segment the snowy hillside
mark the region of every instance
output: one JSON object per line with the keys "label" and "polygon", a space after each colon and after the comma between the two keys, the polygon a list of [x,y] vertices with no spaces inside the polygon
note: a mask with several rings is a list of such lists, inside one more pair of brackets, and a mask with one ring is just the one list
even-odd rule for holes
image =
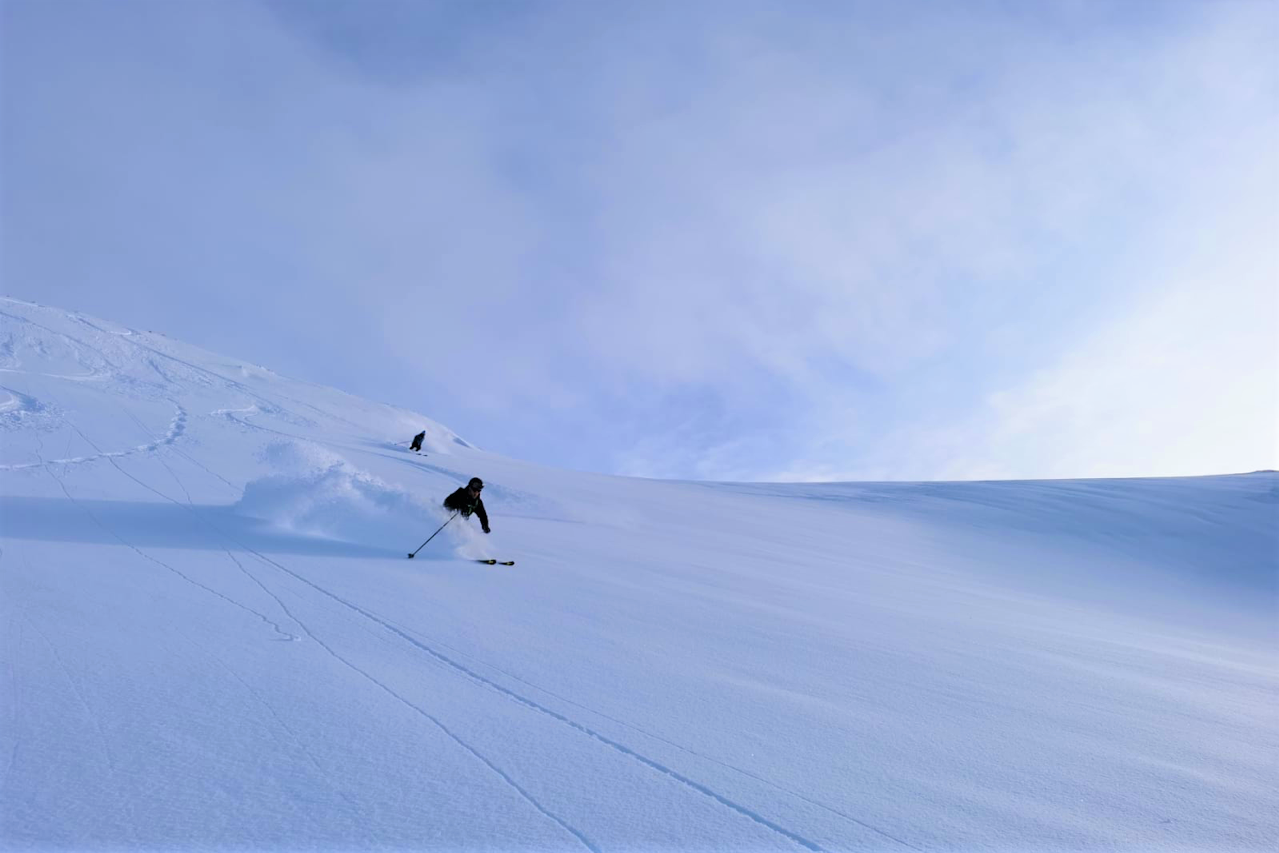
{"label": "snowy hillside", "polygon": [[[267,369],[80,315],[3,299],[0,317],[0,841],[2,849],[895,850],[1265,850],[1279,845],[1279,667],[1276,660],[1279,476],[1272,472],[1170,480],[785,485],[661,482],[557,471],[483,452],[424,416],[276,375]],[[493,534],[458,518],[411,562],[405,556],[448,518],[439,501],[474,474],[483,477]],[[488,556],[517,560],[513,568],[473,562]],[[406,448],[425,429],[423,455]]]}

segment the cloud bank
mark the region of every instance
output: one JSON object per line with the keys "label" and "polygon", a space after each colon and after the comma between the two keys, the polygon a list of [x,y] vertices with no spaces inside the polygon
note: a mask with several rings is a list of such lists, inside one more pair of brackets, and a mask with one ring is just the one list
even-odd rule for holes
{"label": "cloud bank", "polygon": [[1273,339],[1279,222],[1273,3],[1168,3],[1136,13],[1130,4],[946,4],[812,3],[586,4],[566,3],[18,2],[4,4],[2,261],[8,292],[157,329],[303,377],[421,409],[484,447],[562,465],[645,475],[723,479],[1009,477],[1198,473],[1276,465],[1279,370]]}

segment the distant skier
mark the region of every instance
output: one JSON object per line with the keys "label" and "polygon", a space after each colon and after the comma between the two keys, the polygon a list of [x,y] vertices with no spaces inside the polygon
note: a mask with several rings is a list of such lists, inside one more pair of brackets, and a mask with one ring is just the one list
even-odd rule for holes
{"label": "distant skier", "polygon": [[491,532],[488,522],[487,514],[480,496],[483,486],[482,479],[473,476],[465,488],[458,488],[443,501],[445,507],[461,513],[464,518],[468,518],[473,511],[478,517],[481,523],[483,532],[487,534]]}
{"label": "distant skier", "polygon": [[420,452],[422,442],[425,436],[425,431],[422,431],[413,438],[410,449],[417,452]]}

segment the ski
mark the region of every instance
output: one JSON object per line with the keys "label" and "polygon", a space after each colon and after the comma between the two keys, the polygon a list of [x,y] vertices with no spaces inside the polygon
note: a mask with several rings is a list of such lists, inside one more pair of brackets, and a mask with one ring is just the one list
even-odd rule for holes
{"label": "ski", "polygon": [[494,559],[478,559],[477,562],[489,565],[498,565],[511,566],[515,565],[515,561],[501,561]]}

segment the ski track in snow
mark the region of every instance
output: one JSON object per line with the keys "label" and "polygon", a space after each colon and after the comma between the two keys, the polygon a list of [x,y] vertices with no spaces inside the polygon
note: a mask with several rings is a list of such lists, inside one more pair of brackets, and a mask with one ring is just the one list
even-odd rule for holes
{"label": "ski track in snow", "polygon": [[[922,850],[908,842],[842,811],[738,766],[707,755],[635,724],[590,707],[531,682],[500,667],[454,647],[387,620],[383,624],[412,635],[424,644],[437,646],[448,649],[455,654],[473,660],[477,664],[493,670],[505,677],[545,694],[557,700],[609,721],[658,742],[665,744],[700,760],[722,767],[770,787],[778,791],[814,806],[854,824],[911,849]],[[478,681],[490,690],[494,685],[481,677]],[[506,698],[511,698],[508,691],[497,690]],[[477,680],[468,669],[467,676],[473,680]],[[523,700],[515,700],[524,705]]]}
{"label": "ski track in snow", "polygon": [[[56,482],[68,499],[84,512],[106,533],[148,561],[160,566],[192,585],[203,590],[228,603],[257,617],[285,640],[297,640],[296,636],[286,631],[276,622],[264,614],[198,581],[171,565],[147,553],[124,538],[99,519],[96,515],[73,496],[67,488],[63,480],[53,473],[52,468],[46,464],[44,469]],[[115,465],[114,459],[108,459]]]}
{"label": "ski track in snow", "polygon": [[[242,573],[274,600],[279,607],[296,623],[300,624],[280,598],[272,592],[236,558],[230,550],[223,549],[227,555]],[[110,463],[123,475],[139,485],[162,498],[179,506],[184,506],[175,499],[154,488],[118,465],[112,458]],[[269,624],[281,635],[279,639],[289,641],[296,641],[300,639],[297,635],[283,630],[279,624],[260,613],[236,602],[231,602],[257,615]]]}
{"label": "ski track in snow", "polygon": [[[418,640],[397,626],[325,588],[235,539],[203,519],[198,519],[233,544],[267,564],[286,573],[327,597],[362,616],[462,675],[518,704],[548,717],[607,746],[625,756],[680,783],[744,817],[815,853],[824,851],[819,845],[673,769],[587,726],[491,680]],[[460,738],[432,714],[399,694],[377,678],[342,656],[318,637],[310,628],[290,611],[280,599],[263,586],[302,631],[335,658],[428,720],[500,776],[541,812],[572,834],[591,851],[598,851],[582,833],[548,810],[489,759]],[[813,803],[885,838],[911,849],[921,849],[889,833],[817,803]],[[175,505],[184,506],[179,501],[150,486],[117,465],[120,472],[135,482]],[[785,790],[782,786],[768,783],[777,790]]]}
{"label": "ski track in snow", "polygon": [[[245,548],[260,559],[282,570],[326,596],[367,618],[459,673],[521,705],[551,718],[678,782],[811,851],[823,851],[820,846],[702,784],[576,721],[489,679],[421,642],[386,620],[335,594],[273,560],[251,549]],[[893,841],[915,850],[921,849],[861,821],[856,821],[859,825]]]}
{"label": "ski track in snow", "polygon": [[[91,455],[46,460],[42,458],[37,462],[0,465],[0,470],[12,471],[39,468],[49,464],[66,465],[82,464],[103,459],[121,458],[142,453],[152,453],[161,447],[174,444],[186,431],[187,411],[175,403],[175,413],[166,435],[162,438],[127,450],[115,451],[103,451],[91,442],[87,442],[99,452]],[[73,426],[63,417],[63,421],[83,437],[83,432]]]}
{"label": "ski track in snow", "polygon": [[[551,812],[509,775],[474,747],[461,738],[436,717],[421,707],[398,693],[382,681],[344,657],[317,636],[303,623],[298,622],[309,637],[335,659],[373,684],[416,713],[429,721],[460,747],[490,769],[540,813],[572,835],[583,846],[594,853],[600,853],[599,849],[580,831],[559,816]],[[283,567],[249,549],[247,550],[279,568]],[[309,584],[309,582],[294,573],[289,573]]]}
{"label": "ski track in snow", "polygon": [[[73,375],[64,375],[35,371],[27,371],[15,368],[0,368],[0,372],[27,373],[46,377],[80,381],[110,378],[118,368],[99,348],[25,317],[0,310],[0,316],[26,324],[67,341],[71,346],[72,350],[78,353],[82,348],[94,352],[112,371],[91,371],[85,374]],[[77,356],[77,361],[84,367],[90,366]]]}
{"label": "ski track in snow", "polygon": [[26,374],[46,377],[51,378],[85,382],[94,381],[104,381],[112,378],[112,374],[108,373],[86,374],[75,375],[67,374],[63,374],[45,373],[33,371],[28,371],[15,368],[0,368],[0,373],[9,373]]}
{"label": "ski track in snow", "polygon": [[102,729],[101,716],[87,700],[76,679],[72,674],[55,646],[44,631],[33,621],[27,617],[27,623],[44,641],[60,671],[79,702],[85,714],[91,721],[106,760],[108,775],[114,778],[117,772],[117,765],[109,738]]}
{"label": "ski track in snow", "polygon": [[[352,809],[352,814],[363,819],[366,834],[371,834],[372,826],[363,815],[359,805],[335,778],[340,771],[336,768],[326,768],[308,747],[305,742],[271,703],[218,654],[200,644],[190,637],[184,637],[236,681],[255,702],[264,709],[275,723],[275,727],[267,726],[273,740],[288,752],[300,753],[315,770],[318,777],[326,787],[346,803]],[[275,731],[276,726],[288,735],[283,738]]]}

